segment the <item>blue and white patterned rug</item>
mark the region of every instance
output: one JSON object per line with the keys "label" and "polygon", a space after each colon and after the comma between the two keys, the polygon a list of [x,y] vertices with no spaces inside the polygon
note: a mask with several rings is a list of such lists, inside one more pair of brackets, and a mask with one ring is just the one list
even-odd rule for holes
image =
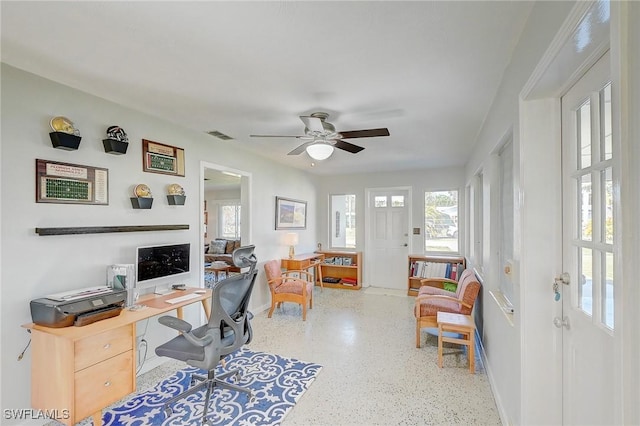
{"label": "blue and white patterned rug", "polygon": [[[242,372],[242,377],[238,384],[252,389],[256,399],[250,401],[246,394],[218,388],[213,391],[207,417],[212,425],[278,425],[312,383],[321,369],[320,365],[242,348],[226,357],[225,369],[240,368]],[[206,375],[206,371],[191,367],[181,370],[146,392],[136,395],[117,407],[106,410],[103,415],[103,425],[143,426],[156,425],[201,425],[205,394],[204,390],[174,403],[172,415],[167,419],[163,407],[164,402],[189,387],[191,374],[195,372]],[[217,374],[223,372],[219,365]]]}

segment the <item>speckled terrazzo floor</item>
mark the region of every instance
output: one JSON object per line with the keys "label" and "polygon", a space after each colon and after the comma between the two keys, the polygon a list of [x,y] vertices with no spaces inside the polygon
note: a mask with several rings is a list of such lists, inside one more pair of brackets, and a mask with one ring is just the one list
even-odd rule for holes
{"label": "speckled terrazzo floor", "polygon": [[[301,307],[287,302],[268,319],[266,312],[257,313],[253,320],[254,340],[248,345],[252,350],[268,352],[320,364],[324,367],[317,378],[283,422],[284,426],[307,425],[500,425],[500,419],[480,357],[476,356],[476,374],[469,374],[466,354],[453,345],[445,345],[444,369],[437,368],[437,337],[423,331],[421,348],[415,348],[415,321],[412,314],[414,299],[397,292],[371,288],[358,291],[327,289],[314,291],[314,308],[308,312],[306,322],[301,321]],[[138,392],[151,387],[186,364],[174,361],[168,362],[138,377]]]}
{"label": "speckled terrazzo floor", "polygon": [[499,425],[500,421],[488,380],[479,357],[476,355],[476,374],[469,374],[466,353],[461,353],[454,344],[445,346],[445,356],[443,369],[437,367],[437,337],[423,331],[421,348],[415,348],[415,320],[412,313],[414,299],[396,292],[371,289],[356,291],[329,289],[315,290],[314,309],[308,311],[306,322],[301,321],[301,307],[290,303],[275,311],[270,320],[264,312],[257,315],[252,322],[254,329],[254,339],[249,345],[252,349],[275,353],[323,365],[323,369],[314,383],[284,420],[283,425],[447,425],[452,424]]}

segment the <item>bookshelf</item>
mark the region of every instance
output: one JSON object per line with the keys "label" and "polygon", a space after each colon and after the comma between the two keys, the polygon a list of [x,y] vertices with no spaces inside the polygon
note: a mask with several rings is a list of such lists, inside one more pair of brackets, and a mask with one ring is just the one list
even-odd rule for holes
{"label": "bookshelf", "polygon": [[431,255],[409,255],[408,260],[408,285],[407,294],[411,296],[416,296],[421,285],[420,280],[425,278],[444,277],[450,278],[456,281],[459,274],[466,266],[465,258],[461,256]]}
{"label": "bookshelf", "polygon": [[362,289],[362,252],[330,251],[319,251],[315,253],[324,255],[324,261],[320,265],[322,279],[329,277],[341,280],[336,283],[331,283],[323,281],[323,287],[356,290]]}

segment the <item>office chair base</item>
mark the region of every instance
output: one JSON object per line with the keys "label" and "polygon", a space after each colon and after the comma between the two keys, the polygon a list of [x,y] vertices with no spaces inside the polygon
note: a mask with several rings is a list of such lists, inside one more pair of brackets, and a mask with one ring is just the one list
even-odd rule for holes
{"label": "office chair base", "polygon": [[223,381],[234,375],[234,381],[238,382],[241,377],[241,369],[233,369],[222,374],[216,377],[211,373],[209,377],[202,375],[192,374],[191,379],[191,387],[187,390],[172,398],[164,403],[164,411],[167,418],[173,414],[173,409],[171,406],[176,402],[188,396],[206,389],[205,403],[203,413],[203,425],[209,424],[206,418],[211,397],[211,395],[216,388],[226,389],[247,394],[249,402],[255,400],[255,396],[251,389],[240,386],[236,384]]}

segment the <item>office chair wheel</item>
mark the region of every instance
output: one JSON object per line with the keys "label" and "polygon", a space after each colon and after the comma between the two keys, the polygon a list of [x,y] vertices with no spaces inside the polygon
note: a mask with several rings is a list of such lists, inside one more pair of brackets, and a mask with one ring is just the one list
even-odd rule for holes
{"label": "office chair wheel", "polygon": [[173,413],[173,411],[171,407],[166,407],[164,411],[165,411],[165,415],[167,418],[171,417],[171,416]]}
{"label": "office chair wheel", "polygon": [[235,383],[239,383],[242,377],[241,373],[237,372],[239,373],[236,373],[233,377],[233,379]]}
{"label": "office chair wheel", "polygon": [[250,394],[249,392],[248,398],[248,402],[252,403],[255,402],[256,398],[254,393],[252,391]]}

